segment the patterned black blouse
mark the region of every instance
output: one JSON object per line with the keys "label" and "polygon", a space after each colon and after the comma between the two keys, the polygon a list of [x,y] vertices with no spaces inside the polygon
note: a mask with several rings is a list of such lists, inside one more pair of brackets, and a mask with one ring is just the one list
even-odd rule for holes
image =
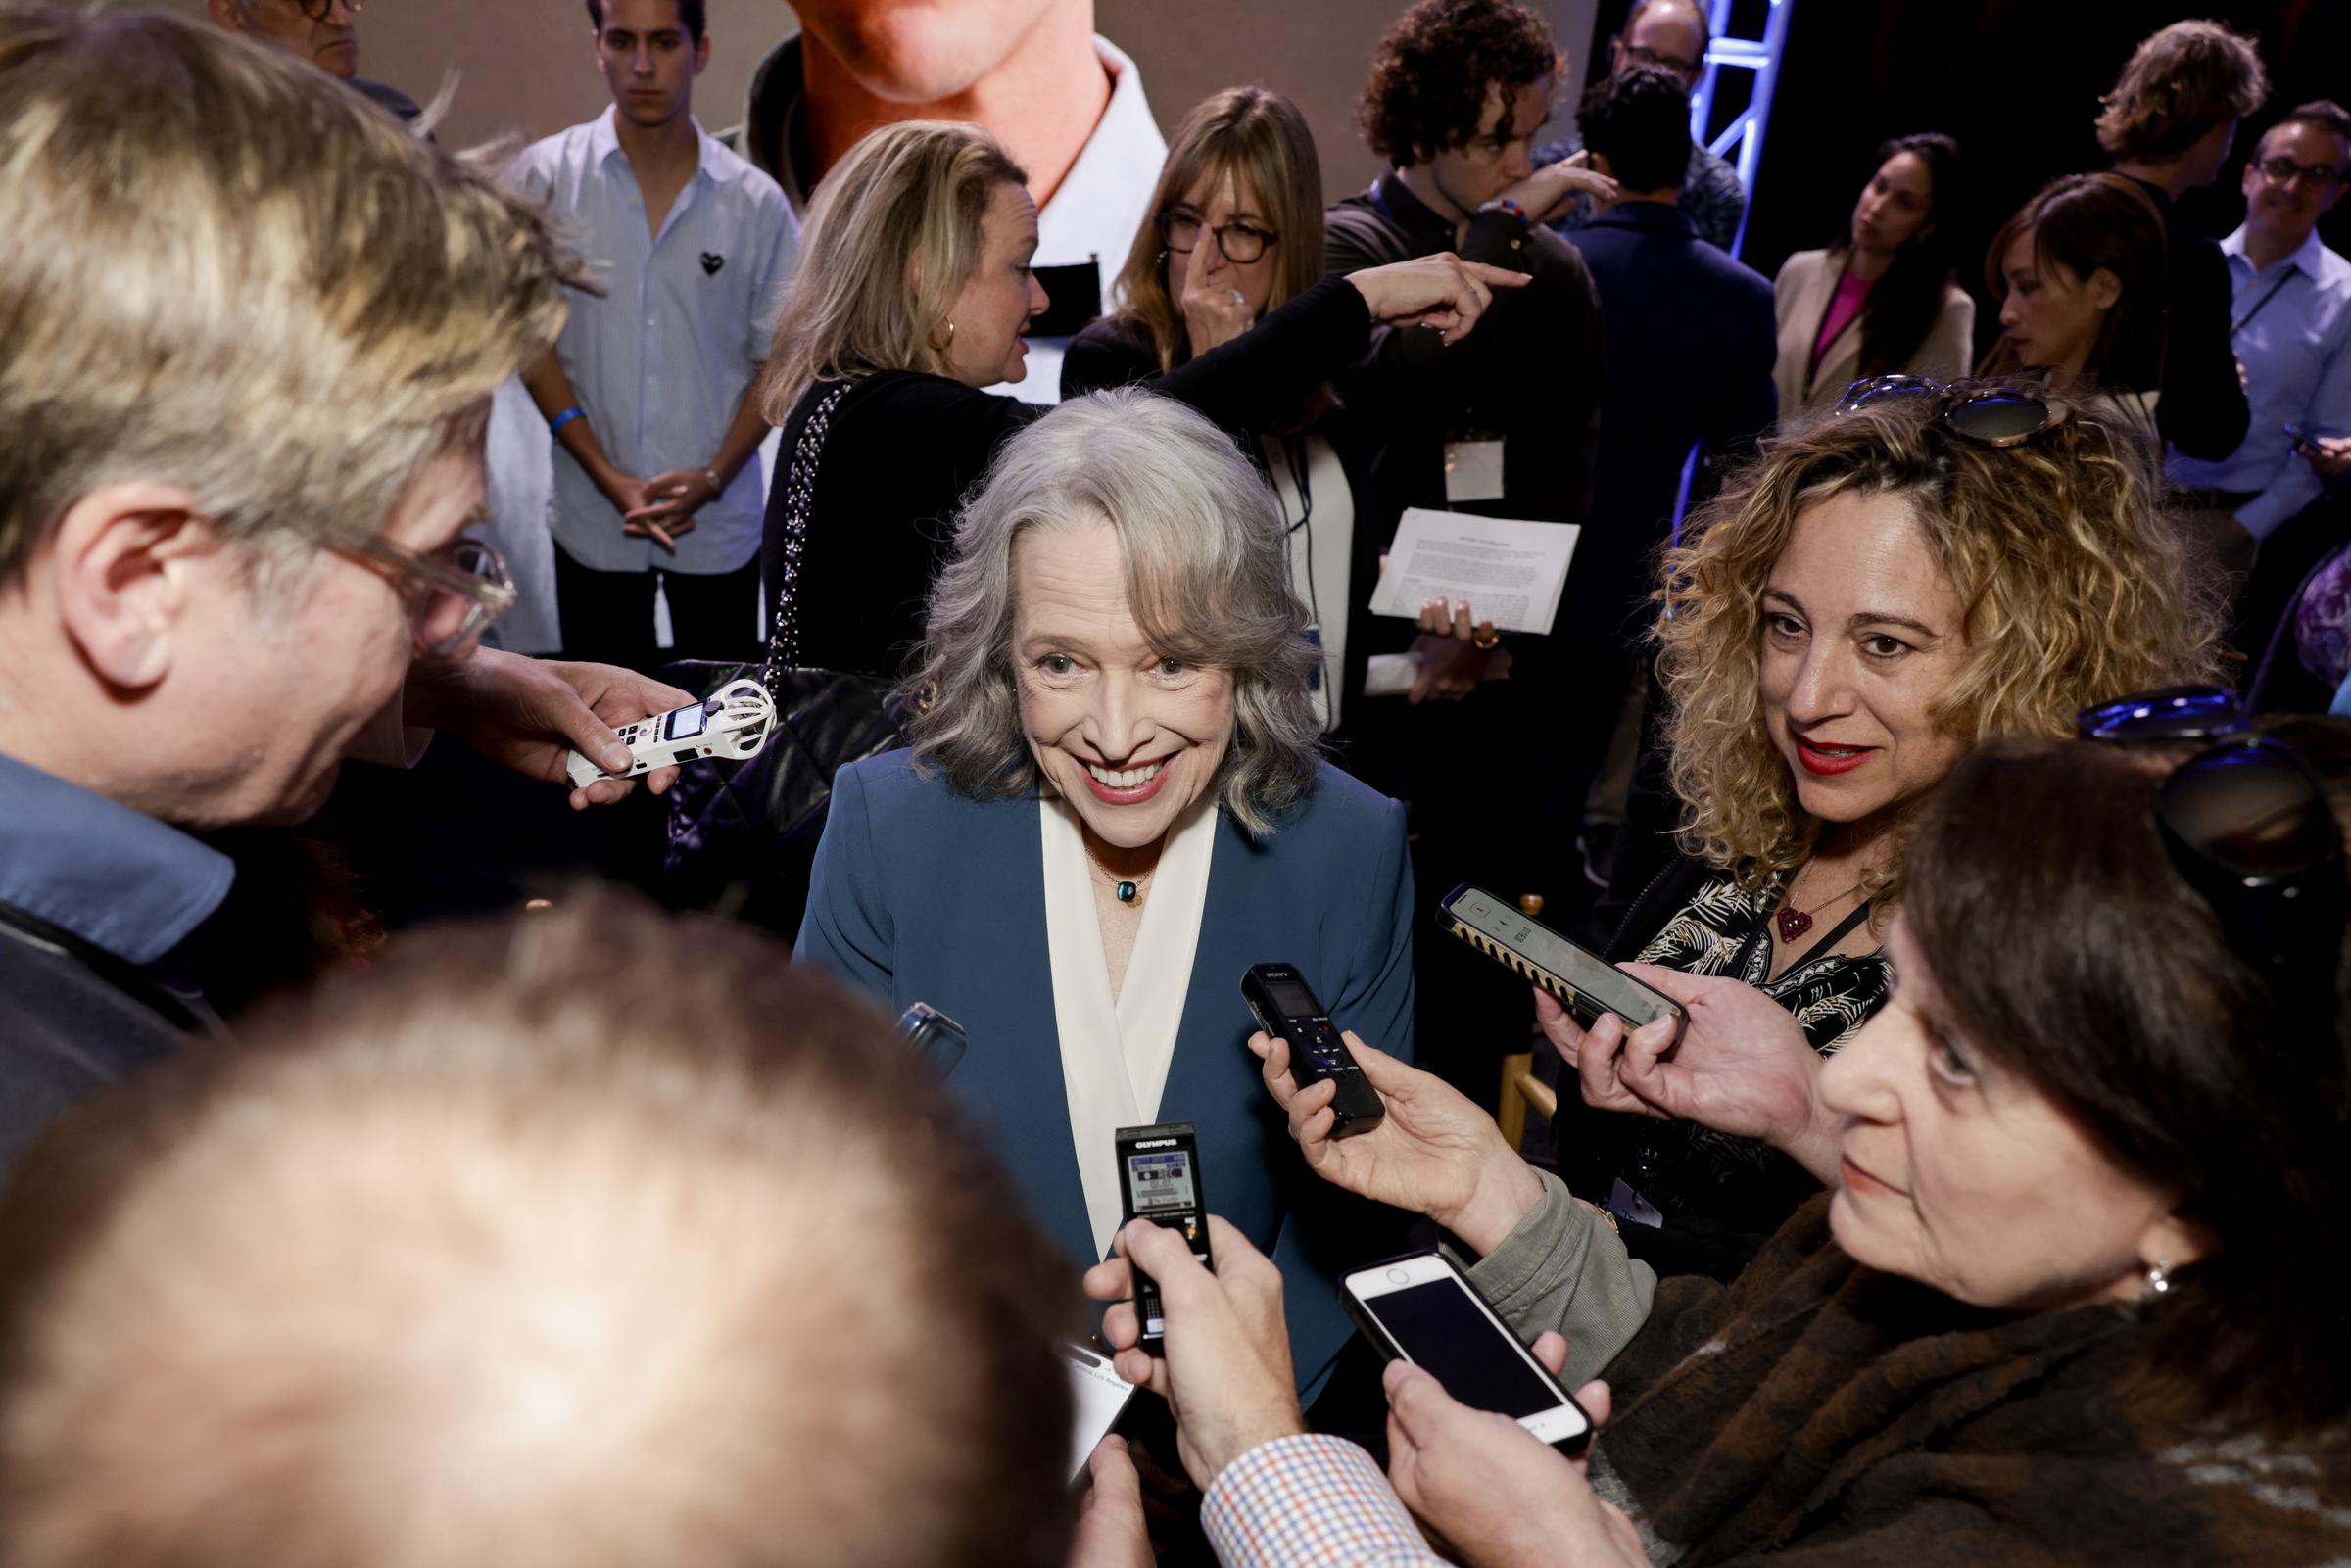
{"label": "patterned black blouse", "polygon": [[[1883,951],[1855,957],[1829,953],[1860,916],[1822,930],[1820,938],[1779,976],[1767,979],[1774,952],[1767,922],[1781,902],[1784,883],[1747,892],[1726,877],[1708,880],[1640,952],[1639,960],[1696,975],[1728,975],[1757,987],[1792,1013],[1814,1049],[1827,1056],[1846,1044],[1888,999],[1892,976]],[[1703,1217],[1739,1232],[1769,1233],[1820,1186],[1798,1163],[1758,1142],[1678,1122],[1659,1125],[1638,1140],[1622,1172],[1625,1182],[1668,1218]]]}

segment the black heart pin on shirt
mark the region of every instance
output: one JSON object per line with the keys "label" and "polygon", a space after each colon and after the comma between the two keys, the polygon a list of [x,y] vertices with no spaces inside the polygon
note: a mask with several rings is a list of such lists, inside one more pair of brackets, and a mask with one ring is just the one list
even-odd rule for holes
{"label": "black heart pin on shirt", "polygon": [[706,275],[714,275],[725,265],[725,259],[716,253],[700,253],[700,263]]}

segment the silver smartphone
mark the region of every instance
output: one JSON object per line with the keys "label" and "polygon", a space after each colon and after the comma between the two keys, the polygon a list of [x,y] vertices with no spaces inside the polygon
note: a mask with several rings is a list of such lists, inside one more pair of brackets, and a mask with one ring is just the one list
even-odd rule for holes
{"label": "silver smartphone", "polygon": [[1616,1014],[1632,1029],[1663,1017],[1671,1018],[1677,1043],[1688,1016],[1682,1006],[1527,915],[1497,894],[1464,882],[1440,902],[1436,913],[1439,927],[1558,997],[1587,1029],[1605,1014]]}
{"label": "silver smartphone", "polygon": [[1537,1438],[1570,1453],[1586,1446],[1593,1432],[1589,1416],[1496,1314],[1457,1266],[1439,1253],[1425,1252],[1384,1260],[1343,1277],[1342,1301],[1358,1325],[1388,1359],[1407,1359],[1427,1369],[1453,1398],[1471,1407],[1509,1415]]}

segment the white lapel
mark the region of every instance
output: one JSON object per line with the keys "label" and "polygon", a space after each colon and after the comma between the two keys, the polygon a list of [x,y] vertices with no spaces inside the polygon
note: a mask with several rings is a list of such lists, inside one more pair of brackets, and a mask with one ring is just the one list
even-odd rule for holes
{"label": "white lapel", "polygon": [[1097,1251],[1104,1254],[1124,1212],[1115,1167],[1115,1130],[1155,1121],[1180,1025],[1205,904],[1216,837],[1217,814],[1213,798],[1196,803],[1175,825],[1156,870],[1119,997],[1113,1002],[1094,900],[1092,876],[1076,814],[1056,797],[1039,798],[1048,951],[1060,1055],[1075,1153]]}

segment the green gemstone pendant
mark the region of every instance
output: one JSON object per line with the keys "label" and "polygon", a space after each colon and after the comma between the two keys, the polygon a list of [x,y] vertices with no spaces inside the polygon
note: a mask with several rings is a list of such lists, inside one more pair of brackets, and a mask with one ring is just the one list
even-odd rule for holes
{"label": "green gemstone pendant", "polygon": [[1115,894],[1120,903],[1131,904],[1136,901],[1138,893],[1137,883],[1130,880],[1122,880],[1116,883]]}

